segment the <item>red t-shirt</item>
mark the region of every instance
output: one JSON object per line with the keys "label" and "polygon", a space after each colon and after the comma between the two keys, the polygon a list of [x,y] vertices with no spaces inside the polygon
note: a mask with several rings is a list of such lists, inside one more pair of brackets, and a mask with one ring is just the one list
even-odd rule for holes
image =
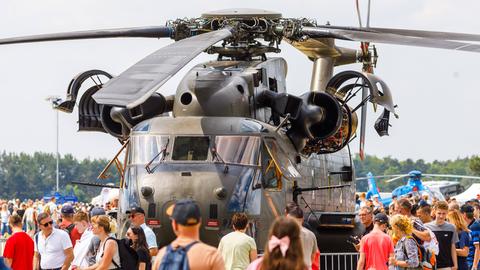
{"label": "red t-shirt", "polygon": [[[81,234],[78,231],[76,227],[73,227],[73,228],[69,234],[72,243],[72,247],[74,247],[76,243],[76,241],[80,239],[81,238]],[[59,228],[65,230],[66,230],[69,225],[73,223],[64,220],[59,224]]]}
{"label": "red t-shirt", "polygon": [[394,252],[394,248],[393,243],[390,237],[386,234],[380,231],[374,230],[362,238],[362,243],[361,247],[360,252],[365,253],[366,260],[364,269],[369,270],[388,270],[388,263],[389,255]]}
{"label": "red t-shirt", "polygon": [[32,270],[33,268],[34,244],[33,240],[27,233],[23,232],[15,232],[12,236],[8,238],[4,250],[3,257],[7,258],[12,259],[12,270]]}

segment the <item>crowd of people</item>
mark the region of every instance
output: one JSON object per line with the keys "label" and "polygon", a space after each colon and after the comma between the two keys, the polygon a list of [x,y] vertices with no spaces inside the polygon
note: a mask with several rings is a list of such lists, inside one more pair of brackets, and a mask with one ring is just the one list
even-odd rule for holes
{"label": "crowd of people", "polygon": [[[201,242],[200,237],[201,215],[199,205],[191,200],[179,200],[166,211],[171,219],[171,225],[177,237],[173,242],[159,250],[154,232],[145,224],[145,211],[140,207],[134,207],[127,211],[131,225],[127,230],[125,239],[115,239],[116,227],[116,201],[103,208],[90,206],[81,203],[56,205],[54,199],[47,203],[27,201],[24,206],[9,202],[5,202],[8,214],[2,225],[7,239],[2,258],[8,269],[18,270],[39,269],[47,270],[137,269],[145,270],[156,269],[190,269],[195,270],[212,269],[227,270],[246,269],[252,270],[281,269],[318,269],[319,254],[315,235],[303,226],[303,210],[297,205],[291,202],[285,209],[285,215],[277,219],[272,225],[264,251],[264,256],[259,257],[255,240],[247,234],[249,219],[245,213],[235,213],[232,218],[232,232],[222,238],[217,248]],[[29,208],[34,208],[33,221],[25,217]]]}
{"label": "crowd of people", "polygon": [[[224,270],[319,269],[319,251],[315,234],[304,226],[303,209],[293,202],[286,205],[284,214],[272,223],[262,256],[259,256],[255,240],[247,234],[249,219],[245,213],[234,213],[231,222],[233,231],[221,238],[218,248],[210,246],[200,241],[201,214],[199,205],[193,200],[180,200],[166,210],[171,220],[171,226],[177,237],[168,245],[159,250],[154,232],[145,223],[145,211],[140,207],[133,207],[126,212],[131,224],[124,239],[116,238],[116,218],[118,201],[114,200],[102,207],[95,207],[80,203],[57,205],[53,199],[47,203],[28,201],[24,203],[13,201],[1,201],[2,233],[7,239],[3,254],[4,264],[14,270],[42,269],[47,270],[139,269],[143,270],[190,269],[194,270],[215,269]],[[480,202],[476,199],[459,206],[456,200],[428,202],[424,198],[412,196],[407,198],[395,199],[388,207],[363,204],[358,211],[358,217],[365,230],[359,237],[352,237],[352,243],[360,253],[356,269],[445,269],[476,270],[480,260]]]}
{"label": "crowd of people", "polygon": [[390,205],[384,206],[380,203],[374,204],[373,200],[362,205],[359,210],[358,216],[365,229],[364,233],[353,242],[360,255],[357,265],[357,270],[368,269],[442,269],[475,270],[479,267],[480,255],[480,203],[478,199],[473,199],[461,205],[453,198],[446,201],[433,200],[429,203],[424,196],[410,196],[400,199],[394,198]]}

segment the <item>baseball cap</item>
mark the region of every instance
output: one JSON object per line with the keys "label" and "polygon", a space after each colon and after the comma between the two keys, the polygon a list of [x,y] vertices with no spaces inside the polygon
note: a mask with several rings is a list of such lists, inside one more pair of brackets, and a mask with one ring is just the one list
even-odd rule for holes
{"label": "baseball cap", "polygon": [[195,201],[188,199],[183,199],[178,201],[173,205],[167,208],[166,212],[168,216],[169,216],[179,224],[186,226],[196,225],[200,222],[201,216],[200,209],[198,205]]}
{"label": "baseball cap", "polygon": [[466,202],[471,203],[477,203],[478,205],[479,201],[478,199],[471,199]]}
{"label": "baseball cap", "polygon": [[382,213],[377,213],[374,218],[374,222],[378,222],[384,224],[388,224],[389,220],[388,216],[386,214]]}
{"label": "baseball cap", "polygon": [[125,212],[127,213],[125,214],[136,213],[141,213],[145,215],[145,212],[143,208],[135,206],[136,207],[133,207]]}
{"label": "baseball cap", "polygon": [[92,217],[100,215],[105,215],[106,213],[104,209],[100,207],[94,207],[90,212],[90,216]]}
{"label": "baseball cap", "polygon": [[61,214],[73,214],[75,213],[74,209],[71,205],[67,204],[65,205],[61,208]]}
{"label": "baseball cap", "polygon": [[461,205],[460,212],[465,213],[472,213],[474,212],[474,208],[471,205],[465,204],[462,206]]}

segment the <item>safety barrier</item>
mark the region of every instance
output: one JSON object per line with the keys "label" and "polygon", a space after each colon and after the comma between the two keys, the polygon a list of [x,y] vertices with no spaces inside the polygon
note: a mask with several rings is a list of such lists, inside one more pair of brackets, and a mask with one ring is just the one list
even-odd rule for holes
{"label": "safety barrier", "polygon": [[321,270],[356,270],[357,262],[359,257],[359,253],[321,253],[320,258]]}

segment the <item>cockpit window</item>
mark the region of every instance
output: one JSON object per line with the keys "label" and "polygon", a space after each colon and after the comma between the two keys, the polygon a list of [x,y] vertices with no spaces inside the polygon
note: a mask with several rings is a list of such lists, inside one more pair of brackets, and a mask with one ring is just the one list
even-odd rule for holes
{"label": "cockpit window", "polygon": [[169,136],[147,135],[136,135],[131,137],[130,141],[129,158],[129,164],[144,165],[152,161],[152,163],[157,163],[164,158],[163,153],[159,155],[159,152],[168,144]]}
{"label": "cockpit window", "polygon": [[214,146],[217,153],[222,158],[224,162],[228,163],[250,165],[258,165],[258,157],[260,145],[260,137],[250,136],[216,136]]}
{"label": "cockpit window", "polygon": [[175,140],[173,149],[172,160],[185,160],[189,161],[202,160],[207,160],[208,152],[210,144],[210,139],[206,136],[177,136]]}

